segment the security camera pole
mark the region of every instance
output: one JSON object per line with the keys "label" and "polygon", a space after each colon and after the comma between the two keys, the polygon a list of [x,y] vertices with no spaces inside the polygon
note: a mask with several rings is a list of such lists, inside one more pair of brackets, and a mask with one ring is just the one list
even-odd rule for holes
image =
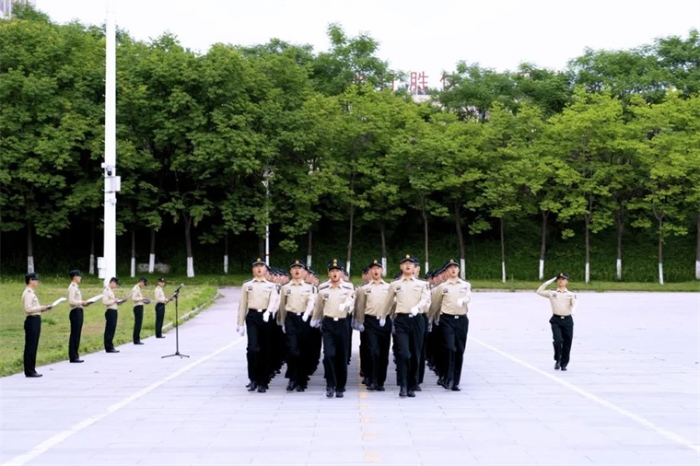
{"label": "security camera pole", "polygon": [[116,275],[116,194],[120,189],[120,177],[116,177],[116,42],[115,25],[110,1],[108,1],[106,15],[106,73],[105,96],[105,157],[103,165],[105,179],[104,216],[104,248],[103,257],[98,259],[99,277],[104,279],[105,286],[108,286],[109,280]]}

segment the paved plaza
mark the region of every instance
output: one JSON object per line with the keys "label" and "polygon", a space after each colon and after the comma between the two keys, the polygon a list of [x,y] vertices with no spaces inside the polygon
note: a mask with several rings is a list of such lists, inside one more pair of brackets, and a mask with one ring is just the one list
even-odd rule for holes
{"label": "paved plaza", "polygon": [[392,365],[386,392],[365,392],[358,375],[357,332],[346,398],[326,399],[321,364],[306,393],[285,392],[286,380],[278,376],[265,394],[247,392],[245,341],[234,332],[239,288],[222,289],[223,298],[180,328],[180,350],[191,358],[160,358],[175,351],[175,333],[169,332],[165,340],[147,339],[144,346],[123,345],[119,354],[85,354],[85,364],[58,363],[39,368],[44,378],[27,380],[22,374],[0,379],[0,464],[5,465],[292,465],[301,464],[483,465],[699,465],[700,455],[700,293],[580,293],[569,372],[553,371],[549,301],[532,293],[474,293],[470,307],[470,325],[461,392],[451,392],[437,386],[432,372],[415,398],[399,398]]}

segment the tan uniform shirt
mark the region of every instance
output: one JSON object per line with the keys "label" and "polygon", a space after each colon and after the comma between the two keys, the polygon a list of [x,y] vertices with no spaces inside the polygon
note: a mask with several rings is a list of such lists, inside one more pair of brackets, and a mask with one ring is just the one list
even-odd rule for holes
{"label": "tan uniform shirt", "polygon": [[82,308],[82,298],[81,293],[78,286],[75,282],[71,282],[68,288],[68,300],[69,306],[71,310],[78,308]]}
{"label": "tan uniform shirt", "polygon": [[[448,280],[433,288],[431,295],[432,302],[430,307],[429,318],[434,319],[438,318],[441,314],[452,315],[466,315],[468,311],[467,303],[471,300],[471,284],[458,278],[454,281]],[[462,301],[461,307],[457,302],[461,299]]]}
{"label": "tan uniform shirt", "polygon": [[[317,298],[313,316],[316,321],[326,317],[337,319],[346,318],[353,308],[354,304],[354,289],[352,284],[341,280],[337,286],[333,286],[330,282],[322,284],[323,288],[319,287],[319,292]],[[345,309],[341,311],[340,308],[341,304],[345,304]]]}
{"label": "tan uniform shirt", "polygon": [[387,316],[387,310],[384,306],[386,305],[390,284],[381,279],[379,282],[372,281],[359,287],[356,292],[355,307],[355,312],[354,316],[356,321],[360,324],[364,324],[365,316],[368,315],[381,318]]}
{"label": "tan uniform shirt", "polygon": [[162,287],[158,285],[155,289],[154,294],[154,298],[157,303],[166,303],[168,300],[165,295]]}
{"label": "tan uniform shirt", "polygon": [[392,312],[392,315],[399,314],[411,314],[411,307],[418,306],[418,313],[423,313],[428,311],[431,303],[430,291],[427,282],[414,277],[407,279],[402,277],[391,283],[389,289],[387,296],[387,301],[384,307],[386,309],[390,309],[395,298],[395,308]]}
{"label": "tan uniform shirt", "polygon": [[238,315],[238,325],[242,327],[245,323],[245,317],[249,309],[263,310],[267,310],[271,312],[276,312],[279,305],[279,295],[276,284],[264,279],[253,279],[244,283],[242,289]]}
{"label": "tan uniform shirt", "polygon": [[139,306],[144,304],[144,299],[141,289],[141,288],[138,284],[136,285],[135,285],[130,294],[133,302],[134,306]]}
{"label": "tan uniform shirt", "polygon": [[103,292],[102,299],[103,303],[108,310],[117,310],[118,306],[117,302],[117,298],[115,296],[114,291],[110,287],[106,287]]}
{"label": "tan uniform shirt", "polygon": [[553,314],[559,316],[567,316],[572,315],[576,304],[576,296],[574,293],[567,290],[561,292],[557,290],[547,290],[545,289],[548,283],[544,283],[536,291],[538,295],[548,298],[551,304]]}
{"label": "tan uniform shirt", "polygon": [[298,314],[305,313],[310,316],[315,308],[316,297],[313,286],[302,281],[298,282],[292,281],[282,286],[280,300],[280,310],[277,316],[277,320],[280,324],[284,323],[287,312]]}
{"label": "tan uniform shirt", "polygon": [[24,291],[22,295],[22,300],[24,311],[26,316],[42,315],[41,306],[39,302],[38,298],[35,293],[31,288],[27,287]]}

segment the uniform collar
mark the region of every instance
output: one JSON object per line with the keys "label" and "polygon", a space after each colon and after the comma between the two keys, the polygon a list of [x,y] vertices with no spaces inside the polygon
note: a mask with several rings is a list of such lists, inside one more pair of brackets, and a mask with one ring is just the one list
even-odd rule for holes
{"label": "uniform collar", "polygon": [[387,283],[382,279],[381,280],[381,277],[379,281],[375,281],[373,280],[369,282],[370,285],[374,285],[385,284]]}
{"label": "uniform collar", "polygon": [[305,282],[304,280],[300,280],[297,282],[296,280],[292,280],[288,283],[291,285],[302,286],[306,283]]}
{"label": "uniform collar", "polygon": [[265,282],[267,281],[264,277],[260,278],[256,277],[253,277],[253,281],[260,282]]}

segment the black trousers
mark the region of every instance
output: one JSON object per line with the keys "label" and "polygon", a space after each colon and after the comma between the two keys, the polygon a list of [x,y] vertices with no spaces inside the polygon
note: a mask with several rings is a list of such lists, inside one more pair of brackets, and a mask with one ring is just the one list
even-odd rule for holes
{"label": "black trousers", "polygon": [[345,391],[347,380],[348,343],[350,334],[348,330],[347,318],[337,320],[326,317],[322,322],[323,351],[324,355],[323,359],[325,378],[328,386],[334,387],[338,391]]}
{"label": "black trousers", "polygon": [[118,311],[115,309],[107,309],[105,313],[106,324],[105,325],[104,340],[104,344],[105,350],[109,350],[114,349],[113,339],[116,331],[118,316]]}
{"label": "black trousers", "polygon": [[439,327],[441,334],[441,341],[443,348],[444,377],[453,385],[459,385],[461,378],[463,359],[467,338],[469,321],[467,315],[459,316],[455,316],[444,314],[440,315],[440,323]]}
{"label": "black trousers", "polygon": [[562,367],[566,367],[568,365],[570,358],[570,353],[572,345],[574,324],[572,316],[561,316],[553,315],[550,321],[553,336],[554,356],[554,360],[560,362]]}
{"label": "black trousers", "polygon": [[23,359],[24,371],[25,375],[31,375],[35,373],[36,361],[39,341],[41,330],[41,316],[36,315],[34,316],[27,316],[24,323],[25,339],[25,345]]}
{"label": "black trousers", "polygon": [[76,308],[71,310],[69,314],[70,326],[69,347],[68,349],[70,361],[79,360],[79,346],[80,344],[84,313],[83,308]]}
{"label": "black trousers", "polygon": [[248,375],[250,380],[259,385],[268,385],[270,380],[270,362],[269,327],[268,322],[263,321],[263,312],[259,312],[255,309],[249,309],[245,319],[247,335],[247,351]]}
{"label": "black trousers", "polygon": [[156,337],[162,337],[162,329],[164,321],[165,311],[165,303],[157,303],[155,307],[155,333]]}
{"label": "black trousers", "polygon": [[421,357],[423,347],[425,330],[424,325],[424,320],[420,315],[414,316],[407,314],[397,314],[394,320],[395,335],[394,336],[394,343],[396,350],[397,382],[398,386],[404,386],[410,389],[415,388],[419,382],[419,364]]}
{"label": "black trousers", "polygon": [[422,348],[420,356],[419,365],[418,384],[422,384],[424,380],[427,356],[427,345],[428,333],[427,329],[428,323],[428,317],[424,314],[420,314],[415,318],[421,318],[423,321],[423,341]]}
{"label": "black trousers", "polygon": [[135,306],[133,309],[134,317],[133,342],[136,343],[140,342],[140,334],[142,326],[143,318],[143,305]]}
{"label": "black trousers", "polygon": [[289,312],[285,318],[285,337],[287,353],[287,378],[298,385],[305,385],[309,375],[310,365],[309,361],[312,359],[312,346],[310,345],[311,329],[309,322],[304,322],[302,316]]}
{"label": "black trousers", "polygon": [[320,329],[311,327],[310,331],[310,335],[308,340],[309,348],[309,352],[310,356],[308,361],[306,361],[308,365],[308,369],[307,371],[309,376],[313,375],[318,368],[321,357],[322,345],[322,333]]}
{"label": "black trousers", "polygon": [[345,320],[347,327],[348,331],[347,358],[347,364],[349,365],[351,361],[352,349],[352,341],[354,328],[353,330],[352,325],[352,319],[350,318],[346,318]]}
{"label": "black trousers", "polygon": [[[366,315],[365,322],[365,331],[360,333],[359,337],[360,337],[359,353],[360,357],[360,371],[365,377],[369,377],[369,372],[368,368],[369,360],[370,356],[369,355],[367,343],[367,334],[366,325],[367,317],[371,317]],[[349,350],[352,351],[352,345]]]}
{"label": "black trousers", "polygon": [[365,375],[369,379],[369,383],[373,383],[377,386],[383,386],[386,380],[389,357],[389,352],[391,341],[391,319],[387,318],[386,324],[382,328],[379,324],[379,318],[372,316],[365,316],[365,331],[361,334],[365,336],[366,356],[367,362],[365,368]]}

